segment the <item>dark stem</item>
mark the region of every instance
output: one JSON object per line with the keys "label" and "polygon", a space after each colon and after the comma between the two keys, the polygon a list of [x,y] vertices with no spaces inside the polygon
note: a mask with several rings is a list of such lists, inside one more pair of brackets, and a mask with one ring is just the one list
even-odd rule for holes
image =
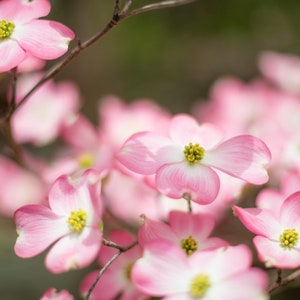
{"label": "dark stem", "polygon": [[187,201],[188,211],[190,213],[192,213],[191,198],[189,194],[188,193],[184,193],[183,198]]}
{"label": "dark stem", "polygon": [[268,292],[269,294],[278,288],[282,286],[284,286],[293,281],[298,277],[300,276],[300,268],[289,275],[283,278],[281,276],[281,270],[278,270],[278,277],[276,281],[269,287]]}
{"label": "dark stem", "polygon": [[12,92],[11,99],[9,104],[11,108],[11,111],[14,111],[16,106],[16,98],[17,82],[17,68],[13,68],[11,71],[12,75],[12,85],[11,83],[12,88]]}
{"label": "dark stem", "polygon": [[111,257],[111,259],[106,262],[106,263],[100,270],[92,284],[87,293],[85,300],[89,300],[89,298],[95,287],[100,279],[102,275],[108,268],[122,253],[127,251],[137,245],[137,242],[132,243],[132,244],[127,247],[122,247],[113,242],[103,239],[103,243],[104,245],[112,247],[118,249],[118,252]]}
{"label": "dark stem", "polygon": [[196,0],[166,0],[168,1],[164,1],[147,5],[144,6],[131,11],[132,12],[122,14],[120,15],[120,19],[124,19],[130,17],[144,12],[162,9],[167,8],[180,6],[194,2],[198,1]]}

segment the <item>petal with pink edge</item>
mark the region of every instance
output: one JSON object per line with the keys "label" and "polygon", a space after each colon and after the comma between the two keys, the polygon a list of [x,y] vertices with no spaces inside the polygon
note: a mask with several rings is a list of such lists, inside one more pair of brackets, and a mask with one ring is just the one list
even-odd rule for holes
{"label": "petal with pink edge", "polygon": [[254,208],[241,208],[237,206],[233,206],[234,216],[235,214],[247,229],[255,234],[263,236],[270,238],[277,239],[282,230],[282,226],[277,220],[274,215],[271,211]]}
{"label": "petal with pink edge", "polygon": [[[251,266],[252,262],[252,257],[251,252],[247,246],[243,245],[239,245],[237,246],[232,246],[224,247],[208,251],[200,251],[195,253],[189,257],[189,261],[191,268],[199,269],[201,265],[201,272],[208,274],[214,282],[219,282],[224,280],[229,277],[234,276],[234,274],[242,272],[246,270]],[[218,272],[215,271],[218,270]]]}
{"label": "petal with pink edge", "polygon": [[71,234],[62,238],[51,248],[46,257],[45,263],[48,270],[54,273],[61,273],[69,271],[73,269],[79,269],[88,266],[96,257],[100,248],[102,240],[102,235],[100,231],[96,228],[86,228],[82,232],[77,235],[77,233]]}
{"label": "petal with pink edge", "polygon": [[286,227],[292,229],[290,228],[299,227],[300,230],[300,192],[296,192],[292,194],[283,202],[283,203],[280,210],[280,215],[281,223],[286,226]]}
{"label": "petal with pink edge", "polygon": [[[92,215],[96,214],[101,215],[101,211],[96,210],[97,205],[93,205],[93,202],[100,202],[100,184],[99,175],[95,170],[89,169],[80,176],[80,177],[63,175],[58,178],[54,183],[51,188],[49,192],[49,202],[50,206],[54,212],[60,215],[69,216],[71,211],[75,211],[81,209],[85,210],[88,214]],[[99,210],[101,209],[101,205],[99,205]]]}
{"label": "petal with pink edge", "polygon": [[186,238],[191,235],[199,242],[204,240],[210,235],[214,228],[215,224],[215,220],[213,216],[202,214],[192,214],[184,212],[178,211],[171,211],[169,214],[169,223],[173,231],[176,233],[179,238]]}
{"label": "petal with pink edge", "polygon": [[140,132],[131,136],[125,143],[122,147],[120,151],[117,155],[118,160],[125,166],[132,171],[139,174],[148,175],[154,174],[161,165],[166,163],[173,162],[182,161],[184,158],[183,149],[173,144],[170,139],[159,134],[151,132]]}
{"label": "petal with pink edge", "polygon": [[197,143],[206,149],[211,147],[216,144],[219,143],[223,136],[221,132],[217,127],[212,124],[207,123],[199,124],[192,116],[185,114],[178,114],[173,117],[171,121],[170,132],[170,136],[172,140],[181,144],[186,145],[190,143]]}
{"label": "petal with pink edge", "polygon": [[20,27],[16,28],[14,33],[14,37],[19,43],[24,50],[28,52],[32,55],[42,59],[55,59],[61,56],[68,50],[68,46],[70,42],[74,37],[74,33],[70,29],[64,25],[58,22],[45,20],[33,20],[28,23]]}
{"label": "petal with pink edge", "polygon": [[68,233],[69,229],[66,220],[54,214],[48,207],[40,205],[27,205],[17,210],[14,215],[14,219],[16,224],[18,235],[14,248],[16,254],[21,257],[26,258],[35,256],[43,251],[54,242]]}
{"label": "petal with pink edge", "polygon": [[158,170],[156,177],[156,185],[159,191],[169,197],[177,199],[182,198],[188,195],[192,201],[202,204],[208,204],[215,200],[218,194],[220,186],[219,178],[215,171],[207,167],[198,164],[196,165],[191,165],[184,161],[185,162],[166,165]]}
{"label": "petal with pink edge", "polygon": [[206,152],[204,157],[201,162],[212,166],[230,175],[244,180],[253,184],[262,184],[267,182],[269,177],[265,168],[271,159],[271,153],[263,141],[255,137],[248,135],[240,135],[232,138],[220,144],[213,149]]}
{"label": "petal with pink edge", "polygon": [[207,296],[210,299],[220,299],[241,300],[267,299],[266,290],[268,282],[268,278],[266,274],[261,270],[257,268],[251,268],[235,275],[216,284],[208,291]]}
{"label": "petal with pink edge", "polygon": [[19,45],[16,41],[9,39],[0,42],[0,51],[1,55],[0,64],[0,72],[5,72],[10,70],[15,67],[24,60],[25,56],[25,52]]}
{"label": "petal with pink edge", "polygon": [[[253,238],[253,242],[258,253],[259,259],[266,264],[267,267],[275,267],[285,269],[294,269],[300,266],[300,248],[285,248],[281,247],[279,241],[270,240],[270,239],[261,236],[257,236]],[[277,239],[279,240],[279,235]]]}
{"label": "petal with pink edge", "polygon": [[161,240],[156,242],[152,242],[147,245],[144,250],[144,256],[136,261],[132,268],[132,280],[139,290],[149,294],[158,296],[176,293],[185,292],[189,283],[189,267],[187,263],[187,257],[180,247],[166,240]]}
{"label": "petal with pink edge", "polygon": [[172,241],[176,243],[178,239],[172,230],[168,225],[161,221],[152,220],[147,218],[148,217],[144,217],[144,222],[140,228],[139,227],[138,235],[138,239],[139,243],[142,247],[146,245],[148,243],[152,241],[163,239],[168,239],[166,240]]}
{"label": "petal with pink edge", "polygon": [[[5,18],[21,24],[29,21],[35,19],[48,15],[50,11],[51,6],[48,0],[16,0],[12,1],[0,1],[0,11],[4,10]],[[0,18],[1,20],[2,13]]]}

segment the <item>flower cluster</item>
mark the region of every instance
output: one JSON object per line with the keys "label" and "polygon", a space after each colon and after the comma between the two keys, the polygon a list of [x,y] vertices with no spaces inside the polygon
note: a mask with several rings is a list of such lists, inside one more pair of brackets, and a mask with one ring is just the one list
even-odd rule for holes
{"label": "flower cluster", "polygon": [[[14,251],[20,258],[32,258],[47,250],[44,267],[51,272],[57,274],[87,267],[96,261],[100,267],[84,276],[78,291],[84,299],[123,300],[159,299],[194,300],[256,300],[269,299],[269,268],[293,270],[300,267],[300,151],[299,119],[300,102],[299,77],[289,78],[293,74],[300,74],[300,58],[269,52],[263,53],[258,61],[263,77],[246,84],[235,78],[222,78],[211,89],[209,102],[196,102],[190,113],[173,114],[149,99],[138,99],[127,105],[117,96],[110,95],[99,100],[98,110],[99,122],[94,124],[80,111],[81,101],[79,89],[74,83],[66,81],[58,83],[51,78],[44,81],[46,74],[41,70],[45,60],[58,58],[66,52],[74,34],[69,28],[59,22],[40,19],[50,13],[50,2],[46,0],[1,0],[0,5],[0,72],[12,72],[16,77],[7,91],[11,113],[4,123],[10,134],[8,144],[12,151],[0,155],[0,215],[14,220],[17,233]],[[229,220],[236,222],[237,218],[254,236],[253,243],[259,259],[253,263],[253,254],[244,241],[235,240],[224,234],[223,225]],[[54,287],[49,287],[39,299],[75,299],[65,288],[58,292]],[[54,145],[49,156],[43,156],[33,150]],[[130,7],[132,1],[127,1],[123,13]]]}

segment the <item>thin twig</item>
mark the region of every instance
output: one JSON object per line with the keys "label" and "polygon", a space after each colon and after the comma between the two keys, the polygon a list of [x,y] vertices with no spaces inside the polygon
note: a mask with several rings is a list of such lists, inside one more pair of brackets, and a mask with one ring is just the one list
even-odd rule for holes
{"label": "thin twig", "polygon": [[276,282],[275,282],[269,287],[268,292],[269,293],[273,292],[276,289],[282,286],[284,286],[293,281],[298,277],[300,277],[300,268],[289,275],[282,279],[280,274],[280,280],[277,278]]}
{"label": "thin twig", "polygon": [[168,8],[180,6],[194,2],[198,1],[196,0],[167,0],[169,1],[165,1],[147,5],[144,6],[131,11],[131,12],[123,14],[120,15],[120,19],[124,19],[141,13],[149,11],[158,10],[166,8]]}
{"label": "thin twig", "polygon": [[112,247],[118,249],[118,252],[114,254],[100,270],[89,289],[85,298],[85,300],[89,300],[89,298],[95,287],[103,274],[108,268],[122,253],[127,251],[137,245],[137,241],[133,242],[132,244],[127,247],[122,247],[113,242],[103,239],[103,243],[104,245]]}
{"label": "thin twig", "polygon": [[111,264],[119,257],[122,252],[123,251],[119,251],[114,255],[113,255],[111,259],[102,267],[96,277],[88,291],[86,296],[85,299],[86,300],[88,300],[90,296],[98,282],[102,275]]}
{"label": "thin twig", "polygon": [[188,210],[189,213],[192,213],[191,199],[190,194],[186,193],[183,194],[183,200],[184,198],[187,202]]}
{"label": "thin twig", "polygon": [[131,0],[127,0],[125,4],[121,13],[119,13],[120,7],[120,0],[115,0],[115,3],[113,11],[113,15],[109,22],[104,26],[104,28],[83,43],[78,43],[69,53],[63,60],[59,62],[51,69],[45,75],[22,99],[17,105],[15,109],[18,109],[29,97],[29,96],[47,81],[52,78],[58,73],[63,70],[66,66],[84,50],[89,47],[105,35],[112,29],[119,24],[120,21],[127,18],[144,12],[156,10],[184,5],[190,3],[197,1],[198,0],[170,0],[144,6],[128,12],[132,2]]}

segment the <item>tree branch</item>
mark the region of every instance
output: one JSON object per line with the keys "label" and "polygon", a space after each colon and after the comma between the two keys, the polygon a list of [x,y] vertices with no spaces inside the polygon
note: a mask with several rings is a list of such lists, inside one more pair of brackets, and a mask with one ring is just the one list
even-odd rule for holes
{"label": "tree branch", "polygon": [[269,287],[268,292],[269,293],[273,292],[276,289],[282,286],[284,286],[293,281],[298,277],[300,277],[300,268],[284,278],[281,278],[281,273],[279,276],[280,280],[278,279]]}
{"label": "tree branch", "polygon": [[160,2],[143,6],[143,7],[138,8],[127,13],[123,14],[120,15],[120,19],[124,19],[130,17],[144,12],[162,9],[167,8],[175,7],[180,6],[194,2],[198,1],[196,0],[168,0],[166,1]]}
{"label": "tree branch", "polygon": [[128,11],[132,3],[132,0],[127,0],[123,8],[120,13],[120,0],[115,0],[115,3],[113,11],[113,15],[109,22],[105,25],[103,29],[87,40],[82,43],[79,40],[77,46],[74,47],[64,59],[56,64],[53,68],[49,70],[41,80],[24,96],[11,113],[11,114],[23,104],[29,97],[29,96],[47,81],[52,78],[58,73],[64,69],[74,59],[84,50],[92,45],[99,40],[105,35],[112,29],[119,24],[120,21],[127,18],[144,12],[166,8],[174,7],[183,5],[197,1],[198,0],[170,0],[152,4],[148,5],[135,9],[131,11]]}

